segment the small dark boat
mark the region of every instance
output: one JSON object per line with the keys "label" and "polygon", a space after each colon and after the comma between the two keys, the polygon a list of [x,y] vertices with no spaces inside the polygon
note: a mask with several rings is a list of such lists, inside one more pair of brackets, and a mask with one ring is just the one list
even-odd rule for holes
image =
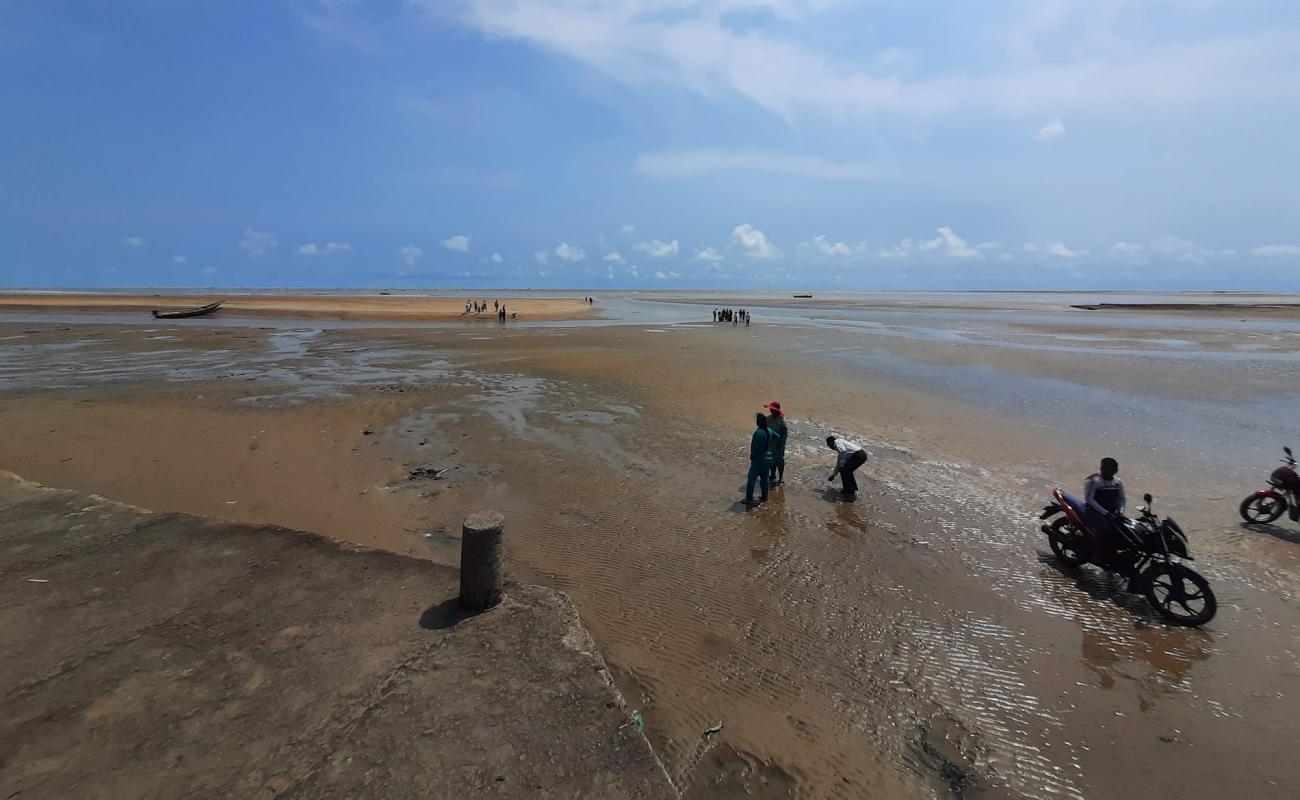
{"label": "small dark boat", "polygon": [[792,296],[797,299],[809,299],[814,296],[811,294],[796,294]]}
{"label": "small dark boat", "polygon": [[152,312],[154,317],[160,319],[172,319],[189,318],[203,316],[213,313],[217,310],[224,304],[225,300],[219,300],[212,303],[198,307],[171,311],[162,311],[155,308]]}

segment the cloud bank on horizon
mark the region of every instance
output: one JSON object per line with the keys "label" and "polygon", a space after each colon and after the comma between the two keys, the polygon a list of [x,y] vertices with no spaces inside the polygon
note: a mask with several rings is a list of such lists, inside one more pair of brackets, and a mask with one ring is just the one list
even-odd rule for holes
{"label": "cloud bank on horizon", "polygon": [[169,5],[135,0],[91,7],[69,0],[0,6],[0,101],[13,112],[0,134],[0,286],[441,286],[923,289],[1010,288],[1300,290],[1300,143],[1300,5],[1286,0],[1019,0],[961,3],[889,0],[304,0],[234,6],[214,0]]}

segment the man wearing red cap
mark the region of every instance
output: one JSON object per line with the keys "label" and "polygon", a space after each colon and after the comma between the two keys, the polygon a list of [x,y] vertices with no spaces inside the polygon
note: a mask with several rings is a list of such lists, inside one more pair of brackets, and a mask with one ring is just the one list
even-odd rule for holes
{"label": "man wearing red cap", "polygon": [[784,467],[785,467],[784,455],[788,434],[788,429],[785,421],[780,402],[773,401],[763,407],[769,411],[767,422],[769,431],[776,434],[773,444],[773,457],[770,476],[771,485],[783,484]]}

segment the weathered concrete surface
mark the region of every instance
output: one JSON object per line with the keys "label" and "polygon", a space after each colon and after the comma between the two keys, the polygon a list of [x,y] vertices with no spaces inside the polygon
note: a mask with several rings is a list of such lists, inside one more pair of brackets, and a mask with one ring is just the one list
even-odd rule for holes
{"label": "weathered concrete surface", "polygon": [[635,726],[619,726],[630,716],[566,598],[538,587],[511,586],[502,605],[478,617],[456,618],[457,574],[431,563],[377,551],[343,549],[324,539],[281,529],[230,524],[177,514],[159,514],[68,491],[48,489],[0,472],[0,798],[57,798],[406,797],[654,798],[674,795],[662,768]]}

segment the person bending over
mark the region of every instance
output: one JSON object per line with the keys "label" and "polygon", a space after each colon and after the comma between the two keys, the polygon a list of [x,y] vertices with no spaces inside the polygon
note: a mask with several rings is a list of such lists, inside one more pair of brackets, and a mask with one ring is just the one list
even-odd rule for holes
{"label": "person bending over", "polygon": [[826,441],[829,448],[837,452],[837,464],[835,469],[828,478],[828,482],[833,481],[837,474],[841,477],[842,485],[841,493],[846,497],[851,497],[856,494],[858,487],[853,472],[867,461],[867,453],[860,445],[841,437],[832,436],[827,437]]}

